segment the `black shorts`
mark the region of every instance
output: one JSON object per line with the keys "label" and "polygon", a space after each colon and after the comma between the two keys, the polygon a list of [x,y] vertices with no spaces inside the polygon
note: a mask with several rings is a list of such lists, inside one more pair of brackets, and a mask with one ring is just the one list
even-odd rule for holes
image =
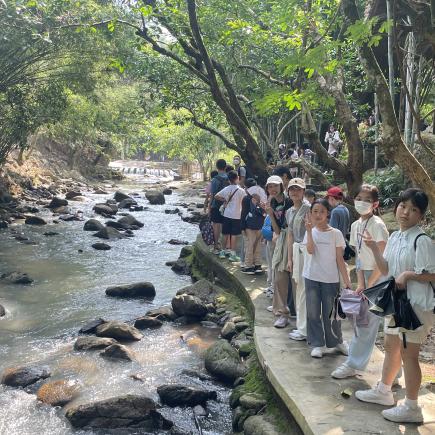
{"label": "black shorts", "polygon": [[222,234],[227,235],[232,235],[236,236],[241,234],[241,220],[239,219],[235,219],[224,217],[222,229]]}
{"label": "black shorts", "polygon": [[220,223],[222,224],[224,219],[223,215],[220,213],[218,208],[211,208],[210,211],[210,218],[211,222],[216,223]]}

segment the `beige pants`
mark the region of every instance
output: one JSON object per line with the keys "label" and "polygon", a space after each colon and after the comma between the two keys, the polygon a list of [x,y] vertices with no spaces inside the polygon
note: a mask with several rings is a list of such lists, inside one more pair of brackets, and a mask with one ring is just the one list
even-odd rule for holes
{"label": "beige pants", "polygon": [[287,304],[288,294],[288,289],[290,276],[289,272],[285,271],[278,271],[276,268],[274,271],[274,291],[272,305],[273,309],[273,313],[278,316],[279,315],[289,316],[289,309]]}
{"label": "beige pants", "polygon": [[262,265],[261,244],[261,230],[256,230],[246,229],[245,246],[245,267],[252,267],[256,265]]}

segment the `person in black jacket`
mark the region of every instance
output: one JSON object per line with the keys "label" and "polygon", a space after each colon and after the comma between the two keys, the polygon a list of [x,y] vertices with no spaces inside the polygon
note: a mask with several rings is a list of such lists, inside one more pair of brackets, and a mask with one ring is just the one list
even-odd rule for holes
{"label": "person in black jacket", "polygon": [[261,251],[261,231],[264,221],[264,211],[259,204],[263,201],[257,189],[261,189],[256,183],[254,179],[250,178],[245,180],[246,190],[247,194],[242,201],[241,224],[242,233],[244,238],[245,252],[245,267],[241,268],[242,273],[251,274],[261,273],[262,269],[261,264],[262,260]]}

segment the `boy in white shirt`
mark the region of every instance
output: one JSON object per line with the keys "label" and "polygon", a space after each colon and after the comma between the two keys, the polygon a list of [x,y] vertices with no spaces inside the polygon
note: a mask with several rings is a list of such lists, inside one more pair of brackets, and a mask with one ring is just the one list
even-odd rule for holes
{"label": "boy in white shirt", "polygon": [[[238,184],[239,177],[237,171],[231,171],[227,174],[230,185],[226,187],[216,194],[215,197],[217,200],[224,201],[223,209],[222,213],[224,218],[222,228],[222,233],[225,239],[225,246],[230,249],[229,261],[233,262],[237,262],[241,260],[236,254],[237,237],[241,234],[241,219],[242,201],[246,193]],[[223,249],[218,256],[221,258],[225,258],[225,251]]]}

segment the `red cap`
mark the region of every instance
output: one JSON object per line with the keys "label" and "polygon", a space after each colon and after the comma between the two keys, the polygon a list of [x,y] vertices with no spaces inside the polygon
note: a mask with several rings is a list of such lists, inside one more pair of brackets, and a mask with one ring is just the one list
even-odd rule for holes
{"label": "red cap", "polygon": [[341,188],[337,186],[335,186],[328,189],[326,197],[332,197],[338,199],[343,199],[344,195],[343,192]]}

